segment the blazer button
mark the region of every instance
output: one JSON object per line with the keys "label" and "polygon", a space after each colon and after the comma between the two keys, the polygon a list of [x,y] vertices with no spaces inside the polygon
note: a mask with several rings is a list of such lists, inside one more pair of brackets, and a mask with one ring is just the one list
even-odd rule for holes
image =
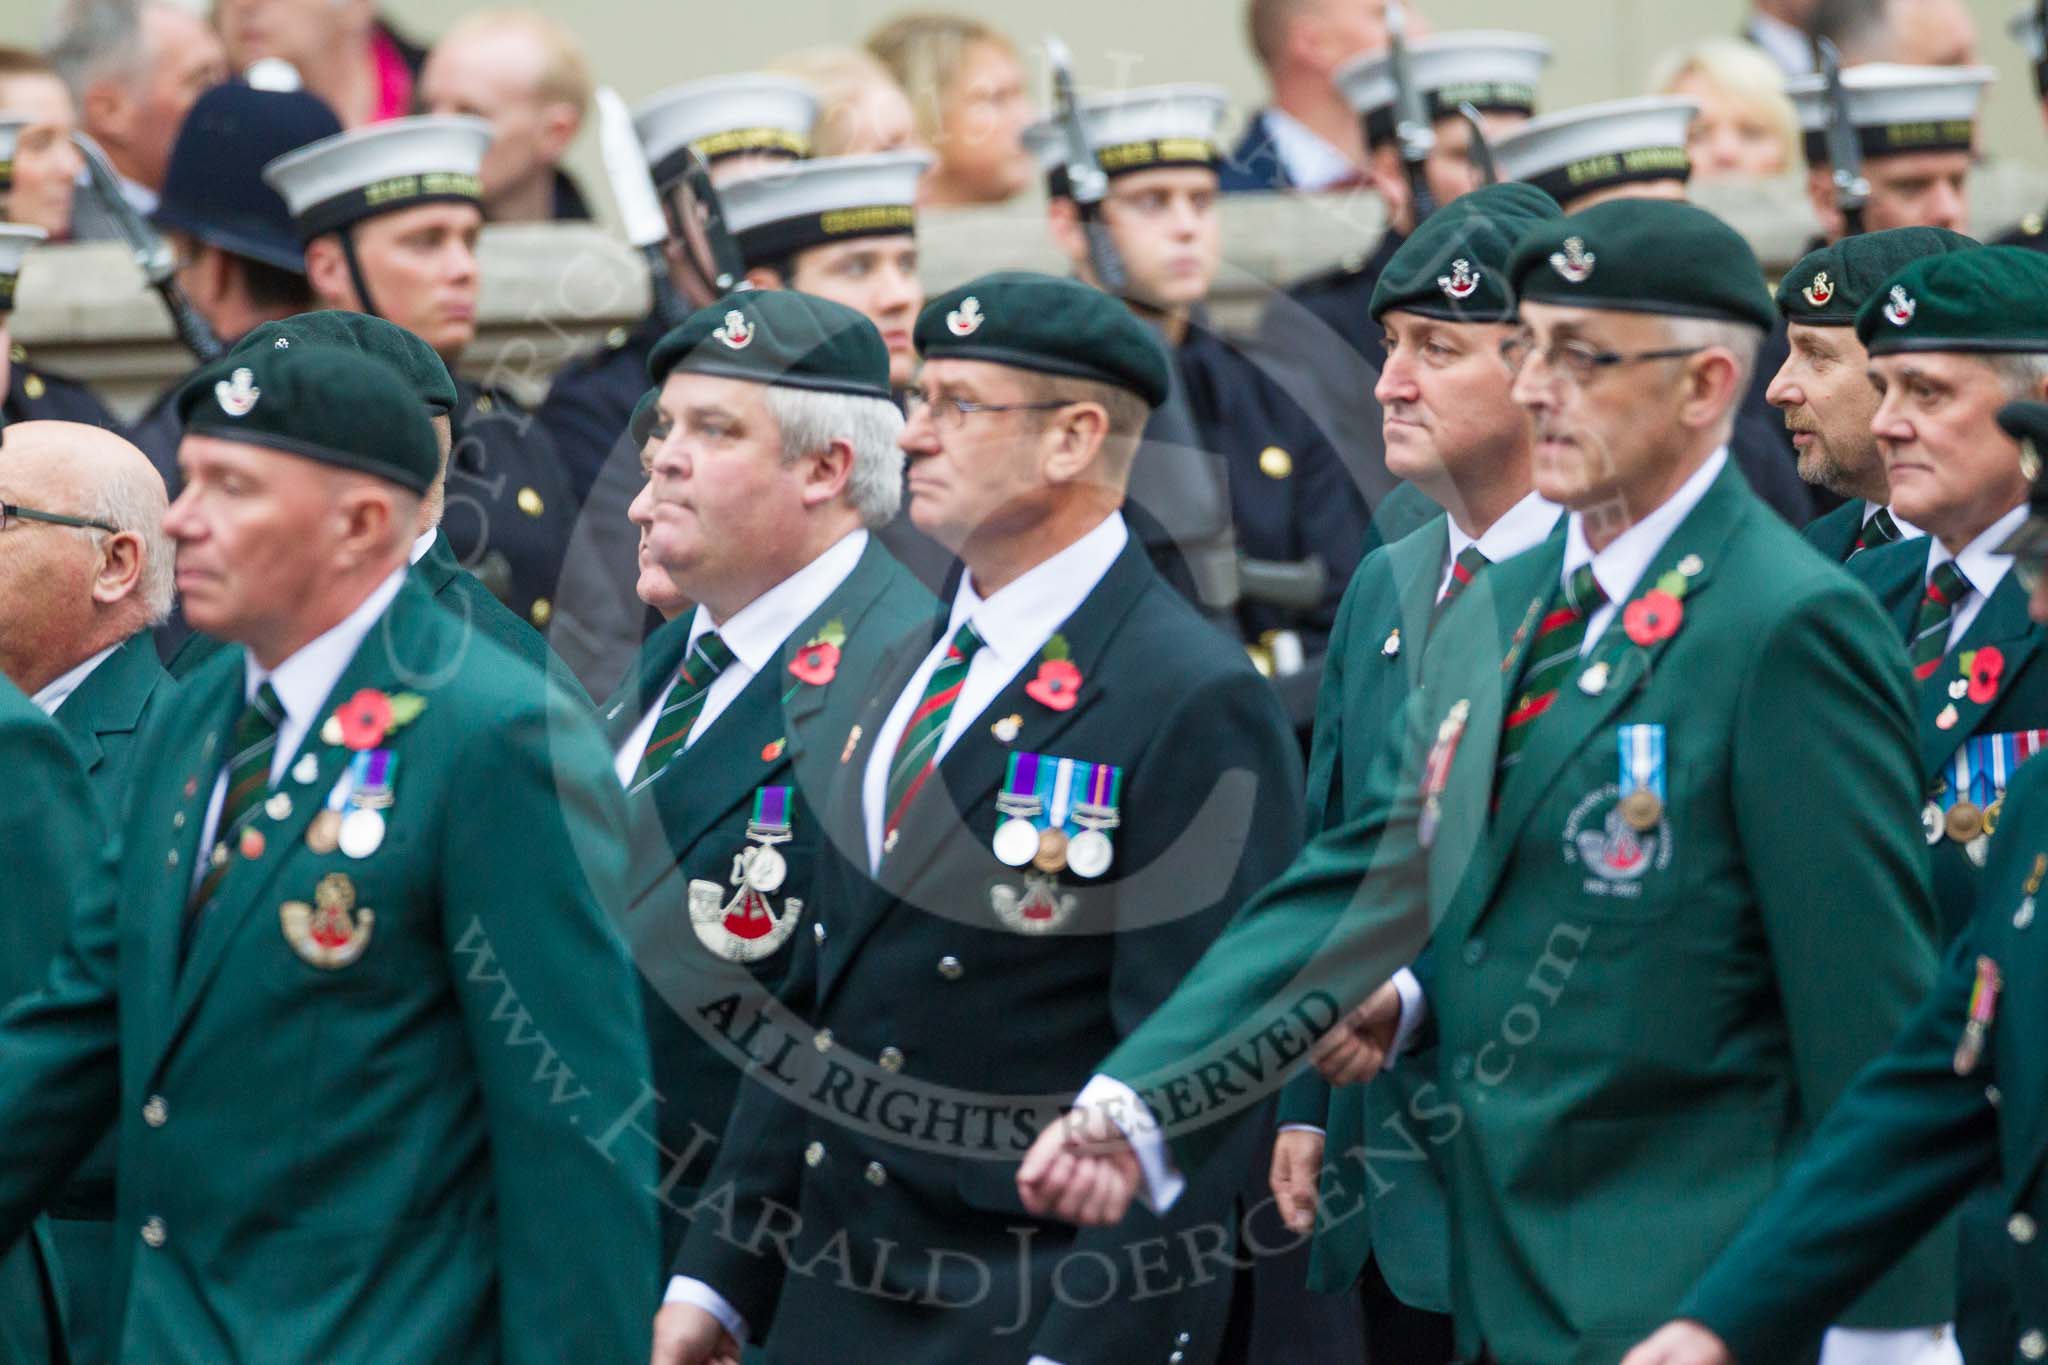
{"label": "blazer button", "polygon": [[1177,1334],[1176,1339],[1176,1344],[1184,1347],[1191,1343],[1191,1333],[1183,1331]]}
{"label": "blazer button", "polygon": [[2025,898],[2015,911],[2012,922],[2015,929],[2024,930],[2030,926],[2035,917],[2035,902],[2032,896]]}
{"label": "blazer button", "polygon": [[827,929],[822,921],[814,921],[813,928],[814,939],[817,944],[822,946],[825,942],[827,937]]}
{"label": "blazer button", "polygon": [[804,1152],[804,1159],[807,1165],[814,1168],[820,1165],[824,1159],[826,1154],[824,1144],[820,1141],[813,1140],[806,1148]]}
{"label": "blazer button", "polygon": [[1477,966],[1484,960],[1486,949],[1484,940],[1480,938],[1474,938],[1465,944],[1462,951],[1462,959],[1467,966]]}
{"label": "blazer button", "polygon": [[2013,1214],[2007,1224],[2007,1231],[2014,1242],[2021,1245],[2030,1244],[2035,1238],[2037,1230],[2035,1219],[2022,1212]]}
{"label": "blazer button", "polygon": [[947,981],[958,981],[964,974],[964,966],[959,958],[951,955],[941,957],[937,965],[938,974]]}
{"label": "blazer button", "polygon": [[879,1056],[879,1064],[886,1070],[893,1072],[901,1072],[905,1063],[905,1057],[902,1051],[894,1046],[884,1048]]}
{"label": "blazer button", "polygon": [[2038,1360],[2048,1355],[2048,1336],[2038,1329],[2030,1329],[2022,1335],[2019,1341],[2019,1348],[2021,1355],[2030,1360]]}
{"label": "blazer button", "polygon": [[153,1215],[146,1219],[140,1229],[141,1240],[151,1249],[161,1248],[167,1240],[167,1229],[163,1219]]}
{"label": "blazer button", "polygon": [[864,1171],[864,1177],[870,1185],[877,1187],[884,1185],[887,1179],[887,1172],[879,1162],[871,1161],[867,1165]]}
{"label": "blazer button", "polygon": [[817,1051],[821,1053],[829,1052],[833,1048],[835,1041],[833,1031],[827,1027],[818,1031],[814,1036],[814,1045]]}
{"label": "blazer button", "polygon": [[150,1095],[142,1107],[142,1116],[148,1127],[157,1128],[164,1126],[168,1119],[168,1110],[167,1103],[161,1095]]}

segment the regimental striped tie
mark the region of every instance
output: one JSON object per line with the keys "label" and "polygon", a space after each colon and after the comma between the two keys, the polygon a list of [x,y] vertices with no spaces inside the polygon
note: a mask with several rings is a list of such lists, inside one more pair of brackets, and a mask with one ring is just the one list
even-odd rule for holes
{"label": "regimental striped tie", "polygon": [[910,716],[891,762],[885,797],[886,817],[883,828],[886,851],[909,805],[913,802],[934,769],[937,749],[974,657],[985,643],[970,621],[963,623],[948,645],[947,652],[929,679],[919,703]]}
{"label": "regimental striped tie", "polygon": [[1879,507],[1865,522],[1850,552],[1849,558],[1864,550],[1879,547],[1902,539],[1902,533],[1895,519],[1886,507]]}
{"label": "regimental striped tie", "polygon": [[667,699],[653,727],[629,793],[636,793],[661,774],[684,750],[685,743],[718,676],[733,662],[734,655],[714,630],[699,637],[686,654]]}
{"label": "regimental striped tie", "polygon": [[1551,708],[1563,683],[1576,666],[1589,619],[1607,600],[1588,562],[1573,572],[1552,602],[1529,646],[1529,658],[1519,699],[1504,719],[1496,775],[1496,788],[1520,756],[1537,720]]}
{"label": "regimental striped tie", "polygon": [[231,756],[227,765],[227,787],[206,872],[188,904],[188,913],[195,916],[210,900],[229,867],[243,830],[252,822],[269,785],[269,774],[284,707],[271,685],[265,681],[237,719],[231,733]]}
{"label": "regimental striped tie", "polygon": [[1946,650],[1949,628],[1956,610],[1974,588],[1952,559],[1939,565],[1930,576],[1907,643],[1915,679],[1924,681],[1936,671]]}
{"label": "regimental striped tie", "polygon": [[1448,581],[1435,606],[1432,622],[1439,617],[1465,589],[1480,570],[1492,562],[1473,543],[1459,552],[1453,563]]}

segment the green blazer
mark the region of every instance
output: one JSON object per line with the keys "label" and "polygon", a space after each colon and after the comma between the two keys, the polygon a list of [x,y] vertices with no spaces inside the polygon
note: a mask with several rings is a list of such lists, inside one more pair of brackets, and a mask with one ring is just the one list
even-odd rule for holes
{"label": "green blazer", "polygon": [[[1449,1311],[1448,1210],[1426,1131],[1407,1112],[1436,1070],[1434,1056],[1423,1051],[1363,1088],[1333,1091],[1312,1067],[1305,1067],[1282,1091],[1278,1122],[1315,1124],[1326,1129],[1324,1208],[1332,1213],[1352,1207],[1356,1196],[1346,1190],[1345,1153],[1369,1148],[1387,1152],[1385,1179],[1373,1182],[1363,1207],[1347,1217],[1322,1218],[1312,1245],[1308,1286],[1324,1293],[1342,1293],[1355,1283],[1374,1252],[1389,1286],[1404,1303],[1439,1313]],[[1310,835],[1342,824],[1355,813],[1355,804],[1419,673],[1449,542],[1446,517],[1442,515],[1363,560],[1340,606],[1318,701],[1306,799]]]}
{"label": "green blazer", "polygon": [[[1173,1105],[1174,1083],[1278,1030],[1306,1041],[1415,954],[1434,924],[1435,976],[1427,985],[1443,1063],[1426,1112],[1440,1125],[1452,1213],[1452,1287],[1460,1350],[1533,1365],[1610,1365],[1667,1316],[1694,1275],[1765,1197],[1816,1118],[1889,1039],[1932,979],[1934,917],[1913,814],[1919,799],[1901,644],[1870,597],[1758,503],[1731,466],[1653,557],[1638,594],[1683,565],[1692,570],[1677,634],[1637,647],[1616,619],[1534,731],[1491,816],[1498,735],[1537,622],[1558,589],[1566,533],[1483,574],[1438,623],[1405,726],[1378,761],[1358,818],[1319,837],[1281,880],[1256,897],[1177,991],[1102,1067],[1155,1100],[1184,1170],[1215,1146],[1200,1105]],[[1620,838],[1617,724],[1666,726],[1668,799],[1652,844]],[[1949,1246],[1932,1246],[1847,1321],[1857,1326],[1943,1321],[1952,1300]],[[1455,713],[1465,717],[1427,844],[1416,773]]]}
{"label": "green blazer", "polygon": [[[5,771],[7,798],[0,801],[0,848],[7,850],[8,865],[0,906],[0,1001],[15,1001],[35,991],[63,942],[72,908],[106,887],[107,842],[101,808],[71,743],[13,684],[0,676],[0,771]],[[3,1240],[13,1245],[0,1258],[0,1359],[25,1363],[66,1359],[62,1304],[67,1300],[66,1285],[46,1219],[36,1219],[26,1238],[32,1207],[8,1227]]]}
{"label": "green blazer", "polygon": [[[1950,950],[1938,982],[1885,1055],[1861,1074],[1828,1116],[1785,1181],[1702,1277],[1677,1310],[1720,1334],[1743,1364],[1796,1360],[1812,1349],[1829,1320],[1969,1193],[1988,1179],[1997,1187],[2016,1292],[2021,1353],[2048,1345],[2048,1266],[2041,1229],[2048,1226],[2048,1188],[2041,1177],[2048,1150],[2048,966],[2035,907],[2048,867],[2048,764],[2027,764],[2011,788],[1974,917]],[[1957,1066],[1981,962],[1989,962],[2000,983],[1979,1058],[1962,1073]]]}
{"label": "green blazer", "polygon": [[[1923,793],[1931,799],[1963,745],[1975,737],[2048,728],[2048,663],[2038,658],[2046,630],[2033,624],[2026,613],[2028,596],[2016,575],[2008,571],[1965,632],[1927,681],[1914,683],[1919,763]],[[1889,611],[1899,639],[1905,640],[1923,594],[1931,537],[1921,537],[1862,552],[1849,566],[1849,572],[1870,587]],[[1979,865],[1995,835],[1975,850],[1943,835],[1929,845],[1933,880],[1945,943],[1961,932],[1978,897],[1982,873]],[[1994,646],[2004,659],[1995,693],[1982,701],[1971,699],[1960,663],[1961,655]],[[1947,729],[1939,723],[1952,706],[1955,715]]]}
{"label": "green blazer", "polygon": [[[1018,1363],[1040,1353],[1066,1365],[1118,1365],[1179,1354],[1191,1365],[1212,1361],[1221,1344],[1233,1279],[1189,1257],[1231,1255],[1251,1128],[1237,1123],[1236,1161],[1199,1174],[1165,1217],[1140,1213],[1124,1228],[1082,1231],[1027,1216],[1014,1186],[1018,1163],[1042,1124],[1088,1078],[1093,1061],[1162,1002],[1249,892],[1283,867],[1301,832],[1299,751],[1272,693],[1237,650],[1159,579],[1135,538],[1060,630],[1082,679],[1069,710],[1040,703],[1032,663],[963,731],[907,814],[876,878],[869,875],[859,792],[876,733],[945,621],[915,631],[871,683],[872,701],[848,739],[831,750],[841,765],[827,814],[830,850],[813,881],[823,938],[803,946],[815,976],[812,1022],[821,1032],[790,1050],[791,1090],[808,1101],[797,1117],[765,1087],[745,1087],[711,1183],[741,1228],[780,1205],[801,1223],[787,1247],[792,1264],[844,1267],[789,1275],[783,1257],[700,1216],[685,1242],[678,1268],[711,1284],[744,1314],[772,1362],[842,1361],[855,1341],[863,1358],[921,1365],[988,1359],[992,1338]],[[1122,767],[1114,865],[1093,883],[1060,871],[1053,886],[1070,916],[1039,933],[1009,928],[1000,907],[1023,879],[991,852],[1007,760],[1019,750]],[[1103,1270],[1131,1264],[1129,1247],[1142,1247],[1143,1271]],[[774,1062],[779,1048],[756,1042],[753,1053]]]}
{"label": "green blazer", "polygon": [[1846,563],[1853,553],[1863,525],[1865,506],[1863,499],[1852,499],[1808,523],[1801,533],[1802,538],[1834,563]]}
{"label": "green blazer", "polygon": [[[663,1097],[657,1127],[665,1148],[686,1160],[665,1164],[662,1265],[670,1263],[688,1225],[680,1213],[694,1200],[727,1125],[748,1057],[705,1026],[700,1010],[719,999],[773,995],[801,1014],[808,1006],[805,977],[791,972],[797,934],[809,936],[818,911],[812,878],[824,836],[820,817],[844,735],[867,704],[876,669],[890,647],[937,609],[931,595],[872,538],[851,574],[783,644],[776,665],[755,676],[689,749],[629,802],[636,818],[627,935],[640,969],[656,1086]],[[784,882],[767,899],[774,928],[754,941],[693,926],[692,897],[732,904],[739,853],[754,846],[748,835],[756,794],[769,785],[789,788],[789,841],[775,845],[787,868]],[[672,680],[687,648],[691,621],[688,614],[664,625],[643,647],[631,680],[603,711],[609,738],[615,752]],[[789,671],[799,652],[833,622],[845,634],[835,675],[827,682],[804,683]]]}
{"label": "green blazer", "polygon": [[[366,687],[421,696],[425,710],[385,740],[397,766],[386,838],[363,859],[310,847],[306,831],[352,755],[313,728],[256,819],[262,847],[235,859],[180,954],[197,841],[245,684],[243,650],[228,648],[174,697],[142,741],[119,854],[80,860],[93,875],[44,986],[0,1022],[0,1238],[16,1235],[111,1122],[118,1120],[119,1185],[114,1317],[118,1360],[521,1361],[626,1360],[643,1352],[655,1287],[650,1151],[635,1141],[596,1142],[643,1094],[650,1075],[630,964],[608,917],[621,896],[620,799],[600,737],[584,710],[456,622],[411,578],[340,677],[323,714]],[[340,914],[330,928],[355,953],[323,966],[304,923],[312,902]]]}

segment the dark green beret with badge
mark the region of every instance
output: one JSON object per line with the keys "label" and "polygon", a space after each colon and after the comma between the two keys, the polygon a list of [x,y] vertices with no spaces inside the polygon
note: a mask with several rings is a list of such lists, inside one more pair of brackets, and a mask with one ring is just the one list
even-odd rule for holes
{"label": "dark green beret with badge", "polygon": [[290,349],[293,345],[314,344],[356,350],[386,364],[398,372],[433,417],[449,415],[458,401],[454,383],[441,357],[416,334],[382,318],[347,310],[320,310],[262,324],[246,333],[229,352],[238,355],[259,349]]}
{"label": "dark green beret with badge", "polygon": [[888,348],[871,321],[861,313],[837,303],[792,290],[739,292],[696,312],[661,338],[648,359],[648,381],[659,387],[676,370],[788,387],[890,399]]}
{"label": "dark green beret with badge", "polygon": [[1108,384],[1134,392],[1155,408],[1167,399],[1171,383],[1168,356],[1159,338],[1118,299],[1079,281],[1029,272],[1007,271],[985,275],[934,298],[922,309],[914,330],[914,345],[925,360],[948,358],[976,360]]}
{"label": "dark green beret with badge", "polygon": [[1991,246],[1913,260],[1883,282],[1863,304],[1856,319],[1857,334],[1872,355],[1928,351],[2010,353],[2048,353],[2048,256],[2021,247]]}
{"label": "dark green beret with badge", "polygon": [[1510,286],[1522,302],[1737,322],[1770,331],[1777,315],[1755,254],[1742,236],[1713,214],[1684,202],[1618,198],[1528,229],[1514,252],[1510,267]]}
{"label": "dark green beret with badge", "polygon": [[1515,318],[1515,298],[1509,287],[1508,265],[1519,239],[1535,224],[1563,216],[1557,204],[1543,191],[1527,183],[1511,182],[1488,186],[1466,194],[1432,215],[1396,250],[1377,280],[1368,310],[1375,321],[1392,309],[1455,323],[1500,323]]}
{"label": "dark green beret with badge", "polygon": [[1859,308],[1889,277],[1916,259],[1981,247],[1976,239],[1946,229],[1915,226],[1854,235],[1809,252],[1783,277],[1776,292],[1776,306],[1787,321],[1812,326],[1854,326]]}
{"label": "dark green beret with badge", "polygon": [[383,478],[422,495],[440,472],[438,439],[410,386],[387,365],[359,351],[310,343],[227,355],[200,369],[179,392],[176,409],[187,433],[260,446]]}
{"label": "dark green beret with badge", "polygon": [[643,394],[636,404],[628,423],[628,434],[635,448],[643,447],[651,437],[660,417],[657,406],[660,390],[656,387]]}
{"label": "dark green beret with badge", "polygon": [[1999,426],[2021,444],[2021,468],[2030,481],[2029,515],[2016,531],[1995,550],[1997,554],[2010,555],[2029,562],[2028,579],[2037,576],[2043,561],[2048,561],[2048,468],[2044,468],[2042,450],[2048,450],[2048,402],[2018,401],[2004,405],[1995,416]]}

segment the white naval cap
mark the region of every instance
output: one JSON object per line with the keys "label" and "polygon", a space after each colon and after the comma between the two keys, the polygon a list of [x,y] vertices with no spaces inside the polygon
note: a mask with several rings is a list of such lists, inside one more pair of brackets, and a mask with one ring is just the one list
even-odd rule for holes
{"label": "white naval cap", "polygon": [[[1202,84],[1180,84],[1139,88],[1080,101],[1080,115],[1086,138],[1102,170],[1110,177],[1170,166],[1213,166],[1220,159],[1219,132],[1228,108],[1228,94],[1222,87]],[[1047,174],[1054,196],[1066,193],[1068,149],[1067,129],[1055,119],[1042,119],[1024,130],[1024,144]]]}
{"label": "white naval cap", "polygon": [[12,312],[16,284],[23,260],[30,249],[46,240],[47,234],[43,228],[23,224],[0,222],[0,313]]}
{"label": "white naval cap", "polygon": [[[1975,125],[1986,88],[1997,76],[1989,66],[1945,67],[1870,63],[1844,69],[1841,77],[1849,114],[1865,159],[1928,151],[1971,151],[1974,146]],[[1829,102],[1823,77],[1813,74],[1788,81],[1786,91],[1796,105],[1802,130],[1805,155],[1809,165],[1828,164],[1827,134]]]}
{"label": "white naval cap", "polygon": [[396,119],[321,139],[268,162],[261,177],[284,199],[302,243],[372,216],[432,202],[480,202],[482,189],[478,171],[492,137],[491,125],[483,119],[467,116],[419,116]]}
{"label": "white naval cap", "polygon": [[694,81],[668,89],[637,105],[632,120],[657,187],[666,189],[680,179],[691,151],[707,164],[736,155],[767,155],[799,159],[811,155],[811,129],[817,116],[818,98],[810,86],[791,77],[762,73],[748,73]]}
{"label": "white naval cap", "polygon": [[1686,149],[1688,129],[1700,106],[1689,98],[1653,96],[1590,104],[1536,118],[1491,147],[1501,179],[1525,181],[1543,189],[1569,210],[1572,201],[1591,193],[1630,183],[1690,178],[1691,164]]}
{"label": "white naval cap", "polygon": [[14,164],[20,133],[34,121],[24,115],[0,111],[0,192],[6,191],[12,184]]}
{"label": "white naval cap", "polygon": [[719,191],[726,222],[748,267],[776,262],[806,248],[862,237],[913,233],[917,184],[933,158],[924,152],[891,153],[821,158],[775,167],[726,185]]}
{"label": "white naval cap", "polygon": [[[1534,35],[1512,31],[1480,30],[1441,33],[1408,43],[1409,67],[1431,121],[1454,115],[1460,103],[1470,103],[1482,113],[1534,113],[1538,82],[1553,50],[1548,42]],[[1380,51],[1353,59],[1338,68],[1333,77],[1344,99],[1366,120],[1368,139],[1373,145],[1394,138],[1397,96],[1391,53]]]}

